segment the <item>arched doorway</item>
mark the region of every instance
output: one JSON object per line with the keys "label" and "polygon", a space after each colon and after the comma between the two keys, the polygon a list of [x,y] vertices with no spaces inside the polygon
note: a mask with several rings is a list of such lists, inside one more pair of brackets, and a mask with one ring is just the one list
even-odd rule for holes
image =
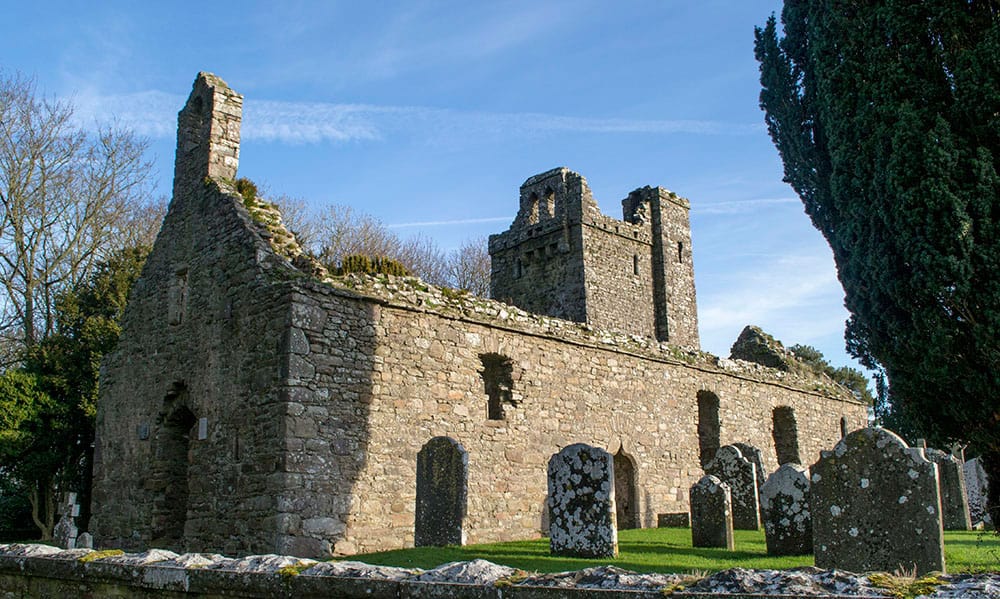
{"label": "arched doorway", "polygon": [[776,455],[779,465],[787,463],[800,463],[800,459],[797,432],[797,424],[794,409],[788,406],[780,406],[773,409],[773,437],[776,451]]}
{"label": "arched doorway", "polygon": [[624,451],[623,446],[613,457],[616,512],[617,525],[619,529],[625,529],[640,528],[638,498],[636,482],[636,470],[634,462]]}
{"label": "arched doorway", "polygon": [[197,419],[187,405],[187,389],[182,385],[175,385],[165,400],[156,438],[156,446],[152,471],[154,489],[152,545],[160,547],[181,548],[187,519],[189,490],[190,446]]}

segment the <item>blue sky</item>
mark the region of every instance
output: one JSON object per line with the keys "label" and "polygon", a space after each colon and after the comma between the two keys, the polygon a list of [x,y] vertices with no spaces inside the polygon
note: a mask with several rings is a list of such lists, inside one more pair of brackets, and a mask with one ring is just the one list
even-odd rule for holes
{"label": "blue sky", "polygon": [[781,162],[767,134],[758,105],[757,66],[752,53],[753,27],[780,10],[780,2],[747,0],[572,2],[537,0],[533,2],[56,2],[10,3],[0,24],[0,68],[35,76],[41,91],[76,103],[79,122],[88,126],[113,118],[151,138],[160,190],[166,194],[170,186],[176,116],[198,71],[213,71],[246,97],[240,171],[273,193],[293,195],[316,205],[342,203],[373,214],[403,235],[424,233],[450,249],[468,238],[506,230],[516,211],[519,185],[529,176],[561,165],[585,175],[604,213],[621,218],[620,200],[638,186],[660,185],[690,199],[702,348],[724,357],[745,323],[757,324],[786,343],[814,344],[836,365],[852,363],[843,350],[844,298],[827,244],[811,226],[792,190],[782,182]]}

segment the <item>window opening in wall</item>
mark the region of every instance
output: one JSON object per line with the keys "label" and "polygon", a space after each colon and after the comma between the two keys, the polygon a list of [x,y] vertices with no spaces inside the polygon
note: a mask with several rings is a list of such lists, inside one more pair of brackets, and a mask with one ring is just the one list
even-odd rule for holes
{"label": "window opening in wall", "polygon": [[191,456],[191,445],[197,420],[195,416],[187,406],[188,396],[186,388],[182,385],[175,385],[166,398],[159,423],[152,469],[152,481],[155,491],[153,503],[153,546],[181,549],[187,517],[189,490],[189,476]]}
{"label": "window opening in wall", "polygon": [[628,529],[640,527],[637,497],[636,472],[634,461],[621,448],[613,457],[616,515],[618,529]]}
{"label": "window opening in wall", "polygon": [[511,358],[495,353],[480,354],[482,368],[480,372],[488,399],[487,408],[487,417],[491,420],[503,420],[505,416],[505,406],[516,407],[516,403],[513,397],[513,368]]}
{"label": "window opening in wall", "polygon": [[549,218],[554,218],[555,214],[555,192],[550,188],[546,188],[544,196],[544,209],[545,215]]}
{"label": "window opening in wall", "polygon": [[529,199],[529,206],[528,223],[532,225],[539,223],[539,197],[537,193],[532,193]]}
{"label": "window opening in wall", "polygon": [[514,270],[514,278],[520,278],[523,274],[523,267],[521,259],[515,259]]}
{"label": "window opening in wall", "polygon": [[714,457],[720,446],[719,397],[714,393],[702,390],[697,393],[698,408],[698,432],[701,467],[706,466]]}
{"label": "window opening in wall", "polygon": [[799,449],[797,435],[797,425],[793,407],[781,406],[773,409],[773,437],[779,466],[786,463],[800,463]]}
{"label": "window opening in wall", "polygon": [[639,257],[637,254],[633,255],[633,273],[634,275],[638,275],[640,274],[639,263]]}
{"label": "window opening in wall", "polygon": [[682,264],[683,260],[683,242],[679,241],[678,240],[677,247],[677,262]]}

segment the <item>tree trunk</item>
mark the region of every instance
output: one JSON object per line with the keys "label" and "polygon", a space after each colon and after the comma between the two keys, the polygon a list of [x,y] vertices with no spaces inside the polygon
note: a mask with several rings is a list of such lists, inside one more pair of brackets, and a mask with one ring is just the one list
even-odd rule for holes
{"label": "tree trunk", "polygon": [[55,508],[53,500],[53,492],[50,484],[45,481],[36,481],[29,496],[33,522],[40,531],[40,540],[45,541],[51,540],[54,528],[54,514]]}

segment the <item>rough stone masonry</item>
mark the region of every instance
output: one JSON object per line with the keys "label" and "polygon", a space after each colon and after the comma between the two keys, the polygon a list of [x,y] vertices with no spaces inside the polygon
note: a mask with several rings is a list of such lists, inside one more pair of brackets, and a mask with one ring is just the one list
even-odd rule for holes
{"label": "rough stone masonry", "polygon": [[[129,302],[118,347],[103,363],[97,423],[92,531],[97,546],[222,552],[228,554],[277,553],[316,557],[410,546],[415,542],[419,450],[433,438],[447,435],[467,451],[467,507],[461,529],[468,543],[534,538],[546,532],[546,461],[564,447],[581,442],[604,449],[629,466],[615,495],[632,498],[629,517],[639,526],[655,526],[657,514],[688,511],[688,489],[702,476],[699,455],[736,441],[760,448],[769,471],[777,467],[776,439],[795,441],[805,460],[837,442],[842,415],[856,428],[865,425],[865,407],[828,379],[784,372],[737,360],[724,360],[698,351],[687,201],[659,188],[642,188],[625,197],[626,222],[599,215],[578,175],[562,170],[528,180],[523,208],[504,243],[494,242],[493,270],[535,277],[540,268],[567,273],[558,284],[567,297],[592,297],[580,312],[552,316],[510,291],[509,303],[443,291],[407,277],[328,277],[304,256],[273,208],[235,193],[242,97],[213,75],[200,74],[179,117],[174,194],[159,235]],[[612,291],[626,286],[647,298],[640,312]],[[541,242],[556,221],[567,235]],[[538,191],[538,222],[534,224],[532,191]]]}

